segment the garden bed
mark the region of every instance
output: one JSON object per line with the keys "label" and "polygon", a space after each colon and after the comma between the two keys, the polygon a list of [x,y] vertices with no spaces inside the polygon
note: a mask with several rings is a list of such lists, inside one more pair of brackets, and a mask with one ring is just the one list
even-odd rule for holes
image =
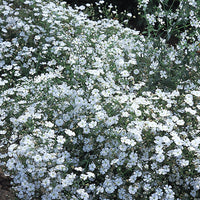
{"label": "garden bed", "polygon": [[[1,176],[3,184],[1,190],[9,192],[11,183],[18,199],[27,200],[31,199],[46,200],[91,200],[95,199],[104,200],[114,199],[119,200],[192,200],[200,197],[200,180],[198,176],[200,169],[200,72],[199,68],[200,58],[197,53],[199,41],[199,35],[195,28],[198,24],[198,2],[184,2],[180,5],[186,8],[192,3],[193,14],[181,10],[161,12],[165,5],[161,5],[159,12],[151,13],[146,13],[148,23],[148,32],[146,36],[137,31],[125,27],[115,19],[99,19],[93,22],[86,13],[90,11],[84,6],[73,8],[58,1],[39,0],[29,1],[16,0],[11,2],[1,1],[0,12],[4,14],[0,23],[1,28],[0,37],[0,109],[1,113],[0,124],[0,147],[6,148],[5,153],[1,153],[1,166],[5,166],[5,172],[8,177]],[[172,25],[178,19],[177,15],[184,16],[184,20],[190,19],[193,29],[180,34],[180,40],[175,48],[167,44],[164,38],[150,36],[154,31],[156,20],[163,25],[166,14],[171,17],[168,23]],[[139,6],[145,13],[147,5],[147,1],[141,1]],[[174,32],[169,29],[168,36]],[[9,177],[13,178],[9,184]]]}

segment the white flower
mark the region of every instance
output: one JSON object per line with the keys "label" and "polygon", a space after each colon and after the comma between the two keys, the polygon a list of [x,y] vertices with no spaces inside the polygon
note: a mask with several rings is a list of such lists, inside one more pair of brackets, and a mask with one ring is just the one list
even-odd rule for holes
{"label": "white flower", "polygon": [[166,110],[161,110],[160,112],[160,116],[163,117],[171,116],[170,115],[170,111]]}
{"label": "white flower", "polygon": [[56,119],[55,124],[58,126],[62,126],[64,123],[65,122],[61,119]]}
{"label": "white flower", "polygon": [[126,112],[122,112],[122,117],[128,117],[130,114],[129,113],[125,111]]}
{"label": "white flower", "polygon": [[61,157],[57,159],[56,162],[58,165],[63,164],[63,163],[65,160],[65,158],[63,157]]}
{"label": "white flower", "polygon": [[191,145],[195,148],[199,148],[198,147],[200,143],[200,137],[196,137],[195,139],[191,141]]}
{"label": "white flower", "polygon": [[[49,130],[49,131],[44,133],[44,137],[42,137],[46,139],[49,138],[54,138],[55,136],[54,130]],[[39,132],[40,134],[40,131]]]}
{"label": "white flower", "polygon": [[88,179],[89,178],[95,178],[95,174],[91,172],[87,172]]}
{"label": "white flower", "polygon": [[100,135],[98,135],[96,139],[97,142],[103,142],[105,140],[104,136]]}
{"label": "white flower", "polygon": [[99,111],[97,112],[95,117],[96,121],[100,121],[104,119],[105,118],[105,114],[103,112]]}
{"label": "white flower", "polygon": [[58,174],[54,171],[52,169],[49,173],[49,175],[51,178],[55,178],[57,175]]}
{"label": "white flower", "polygon": [[176,116],[172,116],[172,120],[175,122],[176,122],[180,119]]}
{"label": "white flower", "polygon": [[156,20],[154,15],[152,14],[153,15],[147,14],[146,13],[146,17],[148,21],[151,25],[155,25]]}
{"label": "white flower", "polygon": [[166,175],[170,170],[169,166],[165,166],[167,165],[164,166],[156,171],[158,174],[162,175]]}
{"label": "white flower", "polygon": [[180,165],[183,167],[188,166],[189,165],[189,161],[184,159],[181,159],[180,161]]}
{"label": "white flower", "polygon": [[115,190],[115,185],[113,184],[114,185],[109,185],[109,186],[105,188],[105,191],[110,194],[114,192]]}
{"label": "white flower", "polygon": [[135,69],[134,72],[135,75],[139,74],[139,70],[137,69]]}
{"label": "white flower", "polygon": [[39,162],[42,161],[42,157],[39,155],[37,155],[33,157],[35,161],[35,162]]}
{"label": "white flower", "polygon": [[40,35],[36,35],[35,38],[35,40],[39,40],[41,38]]}
{"label": "white flower", "polygon": [[128,18],[129,17],[132,17],[132,13],[127,13]]}
{"label": "white flower", "polygon": [[87,180],[88,176],[85,174],[81,174],[80,177],[82,180]]}
{"label": "white flower", "polygon": [[137,191],[139,187],[138,186],[134,186],[130,185],[128,189],[129,193],[133,195],[136,194]]}
{"label": "white flower", "polygon": [[136,65],[137,64],[137,60],[133,58],[127,62],[131,64],[133,65]]}
{"label": "white flower", "polygon": [[114,159],[111,161],[111,165],[115,164],[120,160],[118,159]]}
{"label": "white flower", "polygon": [[156,160],[156,161],[160,162],[160,163],[164,161],[165,157],[164,154],[160,153],[158,155],[157,153]]}
{"label": "white flower", "polygon": [[121,73],[122,77],[128,77],[130,75],[128,71],[127,70],[123,70]]}
{"label": "white flower", "polygon": [[89,164],[89,169],[90,171],[94,171],[96,167],[97,166],[93,163]]}
{"label": "white flower", "polygon": [[182,152],[182,150],[180,149],[174,149],[176,150],[172,150],[173,155],[176,157],[177,157],[181,156]]}
{"label": "white flower", "polygon": [[179,136],[173,136],[172,139],[173,139],[175,144],[179,146],[183,145],[184,143],[185,142],[181,140]]}
{"label": "white flower", "polygon": [[6,131],[4,130],[0,130],[0,135],[5,135],[6,133]]}
{"label": "white flower", "polygon": [[74,169],[77,171],[83,171],[83,168],[81,167],[75,167]]}
{"label": "white flower", "polygon": [[137,179],[137,175],[134,175],[130,176],[129,180],[131,183],[135,183],[136,179]]}
{"label": "white flower", "polygon": [[200,91],[193,91],[190,93],[197,97],[200,97]]}
{"label": "white flower", "polygon": [[184,120],[178,120],[176,121],[177,125],[182,126],[185,124]]}
{"label": "white flower", "polygon": [[47,178],[42,181],[42,185],[45,187],[48,187],[50,184],[50,180],[51,179]]}
{"label": "white flower", "polygon": [[15,165],[15,159],[14,158],[10,158],[7,162],[7,164],[6,165],[9,170],[11,170],[15,167],[14,163]]}
{"label": "white flower", "polygon": [[72,174],[68,174],[65,179],[62,179],[62,186],[65,187],[66,187],[73,184],[73,182],[76,176],[75,174],[71,173]]}
{"label": "white flower", "polygon": [[75,133],[72,131],[68,129],[65,129],[65,133],[69,136],[75,136]]}
{"label": "white flower", "polygon": [[157,194],[155,193],[154,193],[150,196],[149,200],[158,200],[159,198]]}
{"label": "white flower", "polygon": [[82,5],[78,7],[78,9],[83,10],[86,8],[84,7],[86,6]]}
{"label": "white flower", "polygon": [[66,122],[70,120],[70,116],[67,114],[63,114],[63,120]]}
{"label": "white flower", "polygon": [[93,121],[89,123],[89,128],[94,128],[97,124],[97,122],[95,121]]}
{"label": "white flower", "polygon": [[195,0],[188,0],[190,6],[192,6],[196,7],[196,6],[197,2],[196,4]]}
{"label": "white flower", "polygon": [[115,60],[117,61],[115,62],[116,66],[123,66],[124,64],[124,59],[120,58],[122,59]]}
{"label": "white flower", "polygon": [[142,114],[143,113],[139,110],[135,110],[135,113],[137,117],[141,116]]}
{"label": "white flower", "polygon": [[91,74],[96,76],[100,76],[100,74],[104,74],[104,71],[101,69],[97,69],[99,70],[87,70],[87,72]]}
{"label": "white flower", "polygon": [[90,184],[89,189],[92,191],[94,191],[96,187],[95,184]]}
{"label": "white flower", "polygon": [[57,137],[57,142],[61,144],[65,144],[64,143],[66,140],[62,135]]}
{"label": "white flower", "polygon": [[194,110],[189,107],[185,107],[185,111],[190,113],[191,115],[195,115],[196,114],[196,110]]}
{"label": "white flower", "polygon": [[193,104],[193,96],[191,94],[187,94],[185,97],[184,101],[191,106],[193,106],[194,102]]}
{"label": "white flower", "polygon": [[86,127],[87,123],[85,120],[81,120],[78,124],[78,126],[82,128]]}
{"label": "white flower", "polygon": [[79,194],[81,198],[81,199],[88,200],[89,199],[89,195],[86,193],[84,189],[78,189],[77,192]]}
{"label": "white flower", "polygon": [[46,121],[45,124],[46,127],[52,128],[54,125],[52,122],[48,121]]}

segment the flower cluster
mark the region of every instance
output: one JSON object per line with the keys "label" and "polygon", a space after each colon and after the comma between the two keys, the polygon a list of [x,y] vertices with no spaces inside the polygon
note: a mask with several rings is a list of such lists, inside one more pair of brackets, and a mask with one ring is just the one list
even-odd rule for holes
{"label": "flower cluster", "polygon": [[[193,79],[184,79],[170,87],[160,87],[158,79],[156,87],[149,82],[159,74],[164,80],[168,80],[168,70],[164,67],[173,64],[180,67],[185,64],[180,59],[179,49],[168,47],[163,41],[162,46],[155,48],[156,43],[153,39],[148,40],[138,32],[122,26],[118,21],[105,19],[97,21],[90,21],[82,11],[85,7],[74,9],[61,3],[46,0],[20,1],[3,1],[0,10],[3,16],[0,22],[1,31],[0,36],[1,47],[0,62],[0,107],[1,147],[6,147],[6,154],[0,153],[1,165],[5,165],[8,173],[12,178],[12,184],[18,198],[25,200],[32,199],[51,200],[76,200],[80,199],[87,200],[97,199],[136,200],[144,199],[155,200],[177,200],[192,199],[200,197],[200,180],[198,176],[200,169],[200,116],[200,80],[198,76]],[[197,64],[199,57],[194,57],[190,61],[191,66]],[[161,58],[164,63],[163,70],[159,70]]]}

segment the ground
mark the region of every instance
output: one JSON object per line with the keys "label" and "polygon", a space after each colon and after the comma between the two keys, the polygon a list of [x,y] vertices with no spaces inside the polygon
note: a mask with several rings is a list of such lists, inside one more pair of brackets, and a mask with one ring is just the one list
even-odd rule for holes
{"label": "ground", "polygon": [[15,196],[12,190],[11,191],[11,187],[10,183],[11,179],[9,177],[5,176],[4,175],[2,170],[0,168],[0,200],[15,200]]}

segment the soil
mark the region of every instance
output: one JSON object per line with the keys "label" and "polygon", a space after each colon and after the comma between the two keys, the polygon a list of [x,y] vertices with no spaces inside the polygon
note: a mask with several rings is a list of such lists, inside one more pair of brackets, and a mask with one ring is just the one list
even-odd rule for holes
{"label": "soil", "polygon": [[14,192],[12,191],[10,181],[11,181],[10,177],[4,175],[3,171],[4,170],[0,169],[0,200],[14,200],[16,199],[15,196]]}

